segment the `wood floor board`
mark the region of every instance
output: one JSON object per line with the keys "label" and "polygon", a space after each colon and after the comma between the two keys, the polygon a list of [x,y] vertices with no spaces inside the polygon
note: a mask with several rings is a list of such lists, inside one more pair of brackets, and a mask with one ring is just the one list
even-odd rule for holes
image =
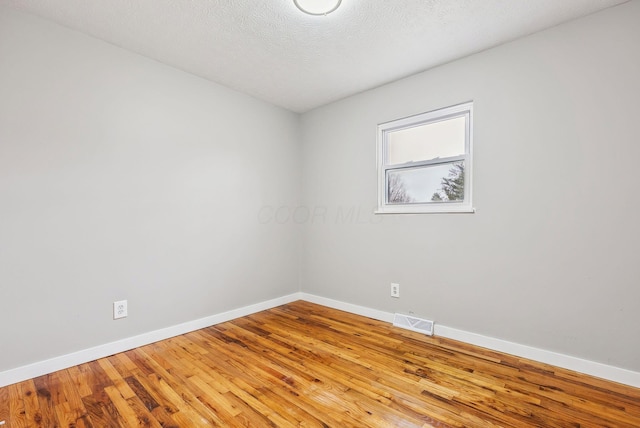
{"label": "wood floor board", "polygon": [[42,419],[40,411],[40,405],[33,380],[28,380],[18,384],[20,388],[19,392],[23,399],[25,410],[25,414],[28,421],[30,421],[29,425],[37,427],[43,427],[42,423]]}
{"label": "wood floor board", "polygon": [[8,385],[9,407],[10,420],[11,426],[19,428],[28,426],[28,422],[25,411],[23,398],[21,395],[20,384]]}
{"label": "wood floor board", "polygon": [[0,389],[0,421],[5,420],[5,428],[32,427],[58,428],[109,427],[189,428],[194,427],[288,427],[346,428],[389,427],[397,428],[436,427],[542,427],[549,428],[580,427],[640,427],[640,390],[619,384],[448,339],[425,336],[382,322],[310,303],[299,301],[23,382]]}

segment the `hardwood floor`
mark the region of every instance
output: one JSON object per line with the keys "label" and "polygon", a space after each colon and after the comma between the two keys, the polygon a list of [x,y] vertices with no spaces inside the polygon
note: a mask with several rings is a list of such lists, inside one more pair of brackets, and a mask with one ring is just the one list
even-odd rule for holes
{"label": "hardwood floor", "polygon": [[640,427],[640,390],[445,339],[433,338],[395,328],[385,323],[300,301],[20,383],[0,388],[0,421],[6,421],[4,428],[31,427],[249,427]]}

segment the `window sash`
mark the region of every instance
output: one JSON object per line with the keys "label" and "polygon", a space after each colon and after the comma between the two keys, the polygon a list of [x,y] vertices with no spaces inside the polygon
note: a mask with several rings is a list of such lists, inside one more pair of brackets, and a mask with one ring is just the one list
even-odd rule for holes
{"label": "window sash", "polygon": [[[385,177],[385,201],[386,205],[398,206],[409,205],[415,205],[413,206],[428,204],[426,205],[441,204],[459,204],[464,203],[468,196],[466,156],[457,156],[436,162],[431,161],[421,162],[416,162],[409,166],[407,165],[386,167],[384,171]],[[391,189],[390,182],[390,172],[395,172],[417,170],[423,170],[446,165],[453,166],[461,162],[465,166],[464,177],[464,182],[463,199],[459,200],[444,200],[436,201],[428,200],[404,202],[394,202],[390,200],[390,193]],[[436,188],[434,193],[441,190],[441,181],[439,181]]]}
{"label": "window sash", "polygon": [[[465,156],[469,154],[470,146],[470,110],[456,111],[442,116],[434,114],[440,111],[417,115],[425,117],[416,121],[414,116],[389,123],[380,125],[382,133],[383,166],[396,165],[405,165],[403,164],[391,164],[389,161],[389,134],[398,131],[428,125],[461,117],[465,117]],[[434,158],[426,161],[435,161],[440,158]],[[457,106],[446,109],[447,110],[452,109]]]}
{"label": "window sash", "polygon": [[[466,125],[468,121],[468,115],[464,112],[460,114],[453,114],[443,118],[420,122],[406,127],[390,129],[385,132],[386,156],[385,164],[391,165],[396,164],[402,164],[412,161],[424,161],[463,155],[467,152],[466,147]],[[423,144],[426,140],[430,144]]]}

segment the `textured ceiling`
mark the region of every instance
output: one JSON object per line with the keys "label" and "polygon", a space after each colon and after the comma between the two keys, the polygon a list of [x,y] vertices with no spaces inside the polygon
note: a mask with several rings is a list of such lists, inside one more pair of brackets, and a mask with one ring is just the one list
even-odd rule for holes
{"label": "textured ceiling", "polygon": [[343,0],[340,8],[329,16],[315,17],[304,14],[294,7],[293,0],[0,0],[0,4],[8,5],[46,18],[119,46],[297,112],[303,112],[330,102],[552,26],[627,1],[623,0]]}

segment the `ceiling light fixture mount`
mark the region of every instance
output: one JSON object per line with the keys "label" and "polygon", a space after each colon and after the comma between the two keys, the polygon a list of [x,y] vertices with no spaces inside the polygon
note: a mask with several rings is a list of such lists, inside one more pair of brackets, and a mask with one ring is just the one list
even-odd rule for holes
{"label": "ceiling light fixture mount", "polygon": [[296,7],[306,14],[317,16],[324,16],[330,13],[335,11],[340,5],[342,0],[293,0]]}

